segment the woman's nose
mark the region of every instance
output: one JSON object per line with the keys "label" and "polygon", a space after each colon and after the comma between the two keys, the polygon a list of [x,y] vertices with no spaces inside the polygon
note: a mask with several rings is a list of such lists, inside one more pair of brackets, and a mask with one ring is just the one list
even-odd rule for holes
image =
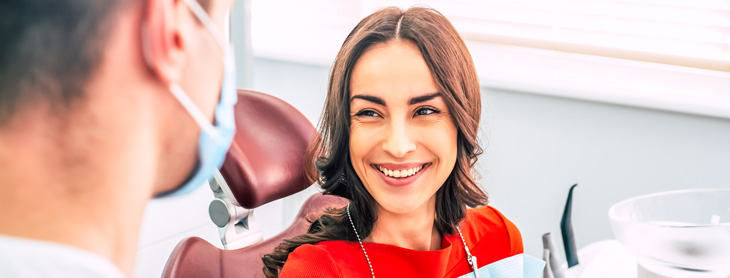
{"label": "woman's nose", "polygon": [[396,158],[401,158],[408,154],[416,149],[416,144],[409,132],[409,129],[407,123],[400,121],[392,121],[389,125],[388,131],[385,139],[382,145],[383,150],[384,150],[391,155]]}

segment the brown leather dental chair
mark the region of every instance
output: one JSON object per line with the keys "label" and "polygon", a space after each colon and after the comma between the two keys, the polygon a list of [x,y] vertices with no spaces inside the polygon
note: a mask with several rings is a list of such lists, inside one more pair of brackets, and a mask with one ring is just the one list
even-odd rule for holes
{"label": "brown leather dental chair", "polygon": [[166,265],[162,277],[169,278],[263,277],[261,256],[271,252],[282,240],[305,233],[311,221],[318,218],[326,207],[333,206],[340,207],[348,204],[345,199],[329,195],[315,194],[304,203],[292,225],[270,239],[262,240],[261,231],[253,216],[253,209],[269,202],[291,195],[309,187],[312,183],[306,178],[304,169],[306,150],[316,131],[311,123],[296,108],[276,97],[253,91],[239,90],[235,111],[237,132],[221,169],[209,183],[215,197],[209,207],[209,213],[213,222],[218,226],[221,240],[225,249],[220,249],[198,237],[187,238],[179,243],[173,251]]}

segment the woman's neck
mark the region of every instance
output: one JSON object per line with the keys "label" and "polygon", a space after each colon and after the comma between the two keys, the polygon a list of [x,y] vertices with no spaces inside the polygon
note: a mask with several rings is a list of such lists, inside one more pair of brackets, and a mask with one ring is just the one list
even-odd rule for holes
{"label": "woman's neck", "polygon": [[434,224],[435,220],[435,196],[421,207],[407,214],[399,214],[388,212],[379,207],[377,220],[370,235],[363,242],[371,242],[392,245],[408,249],[424,251],[429,251],[441,249],[441,235],[436,228]]}

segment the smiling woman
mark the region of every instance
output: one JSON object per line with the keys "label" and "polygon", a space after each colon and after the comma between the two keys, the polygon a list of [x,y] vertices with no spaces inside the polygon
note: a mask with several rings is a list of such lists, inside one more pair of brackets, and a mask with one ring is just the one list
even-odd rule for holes
{"label": "smiling woman", "polygon": [[482,152],[476,140],[481,109],[480,89],[471,56],[457,32],[444,16],[432,9],[415,7],[404,11],[394,7],[381,10],[363,19],[347,37],[333,65],[324,111],[320,126],[321,136],[312,147],[312,179],[319,181],[325,193],[341,196],[351,201],[347,207],[330,209],[324,216],[313,222],[307,234],[287,240],[263,258],[266,277],[379,277],[386,276],[409,277],[459,277],[477,268],[522,252],[522,241],[518,229],[494,208],[486,207],[488,197],[474,181],[472,173],[477,157]]}

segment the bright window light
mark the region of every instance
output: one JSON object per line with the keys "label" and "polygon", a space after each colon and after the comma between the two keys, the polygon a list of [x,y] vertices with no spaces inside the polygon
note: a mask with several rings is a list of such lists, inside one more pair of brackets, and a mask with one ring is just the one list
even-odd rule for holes
{"label": "bright window light", "polygon": [[464,38],[475,62],[482,86],[490,88],[589,100],[719,117],[730,118],[730,0],[424,0],[420,1],[404,0],[252,0],[252,37],[255,56],[262,58],[330,65],[347,35],[360,19],[383,7],[392,6],[407,8],[415,5],[430,6],[444,14]]}

